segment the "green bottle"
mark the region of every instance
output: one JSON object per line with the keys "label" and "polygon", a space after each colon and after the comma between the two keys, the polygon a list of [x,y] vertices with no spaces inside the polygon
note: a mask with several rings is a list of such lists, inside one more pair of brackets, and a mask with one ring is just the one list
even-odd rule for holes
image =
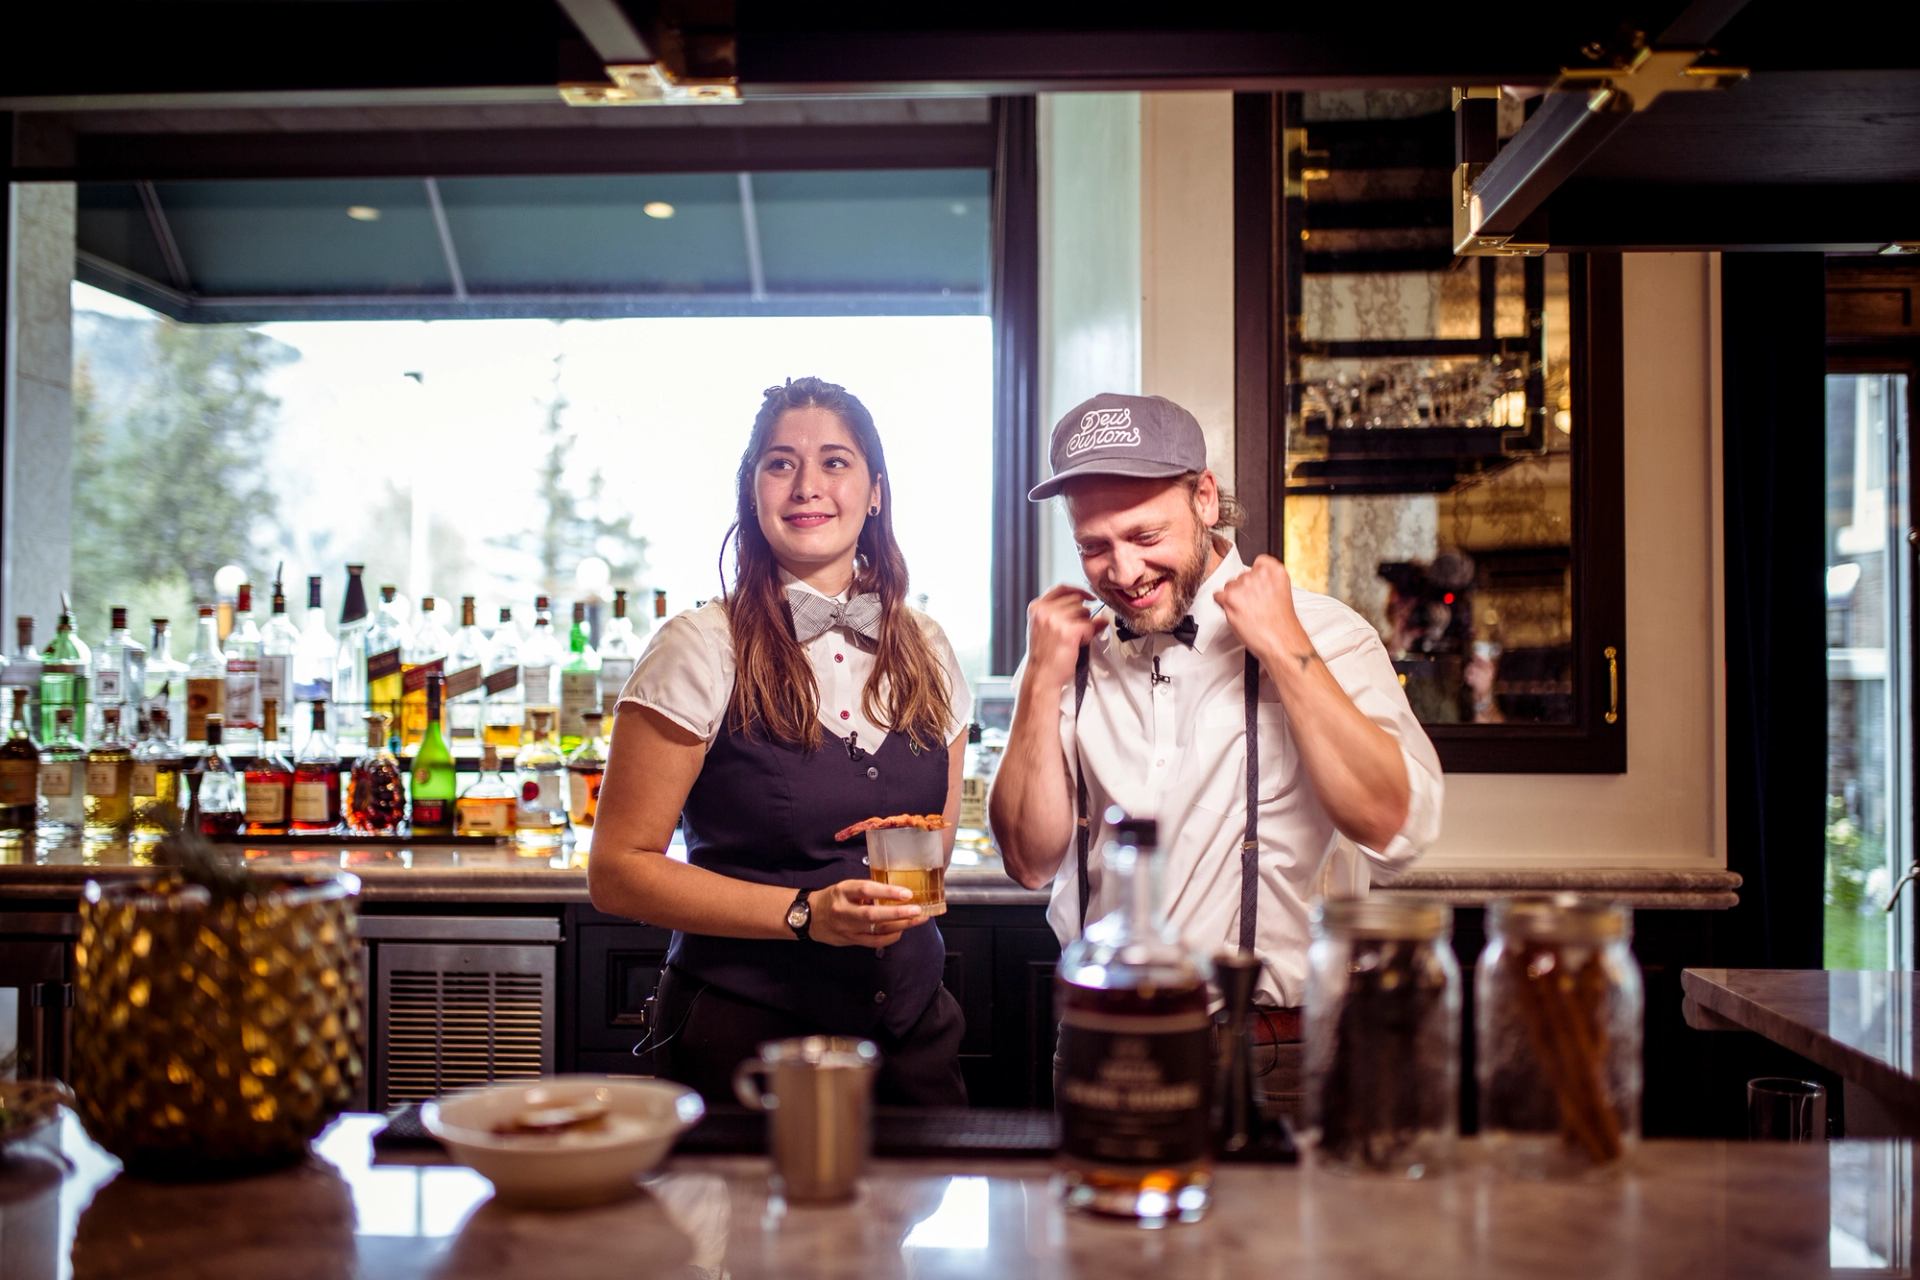
{"label": "green bottle", "polygon": [[586,738],[588,730],[583,717],[587,712],[601,710],[599,691],[600,659],[591,642],[585,619],[585,605],[577,601],[573,606],[573,620],[569,638],[570,660],[561,673],[561,709],[560,740],[562,752],[570,752]]}
{"label": "green bottle", "polygon": [[75,733],[81,733],[87,722],[89,675],[92,669],[92,656],[89,648],[74,632],[74,615],[63,593],[62,610],[55,635],[44,651],[40,685],[41,739],[48,740],[55,736],[57,713],[61,707],[70,708]]}
{"label": "green bottle", "polygon": [[448,836],[453,834],[457,785],[455,765],[445,735],[442,712],[445,678],[438,673],[428,676],[426,689],[427,719],[423,737],[414,759],[411,777],[411,831],[416,836]]}

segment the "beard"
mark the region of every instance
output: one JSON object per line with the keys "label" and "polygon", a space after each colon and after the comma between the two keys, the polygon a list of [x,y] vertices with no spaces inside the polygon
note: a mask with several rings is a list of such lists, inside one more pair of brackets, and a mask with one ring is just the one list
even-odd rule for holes
{"label": "beard", "polygon": [[1141,634],[1163,633],[1169,631],[1188,615],[1200,588],[1206,578],[1212,543],[1212,532],[1201,524],[1186,558],[1166,572],[1170,589],[1161,602],[1145,612],[1138,611],[1123,593],[1111,588],[1096,588],[1096,593],[1132,631]]}

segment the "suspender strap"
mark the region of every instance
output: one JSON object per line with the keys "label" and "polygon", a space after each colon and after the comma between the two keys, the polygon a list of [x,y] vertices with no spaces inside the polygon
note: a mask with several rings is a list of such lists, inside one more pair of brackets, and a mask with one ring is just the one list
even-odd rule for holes
{"label": "suspender strap", "polygon": [[1078,748],[1079,718],[1087,687],[1090,667],[1090,647],[1082,646],[1077,657],[1074,680],[1075,698],[1075,827],[1078,904],[1080,930],[1084,933],[1089,903],[1089,855],[1090,831],[1084,763]]}
{"label": "suspender strap", "polygon": [[1246,759],[1246,821],[1241,853],[1240,947],[1248,951],[1255,950],[1258,884],[1258,809],[1259,755],[1257,721],[1259,678],[1258,662],[1252,653],[1247,652],[1245,662],[1244,692]]}

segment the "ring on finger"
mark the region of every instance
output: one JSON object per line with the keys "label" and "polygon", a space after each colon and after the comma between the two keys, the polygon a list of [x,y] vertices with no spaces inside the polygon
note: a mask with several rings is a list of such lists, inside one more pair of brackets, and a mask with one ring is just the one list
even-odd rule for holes
{"label": "ring on finger", "polygon": [[877,935],[877,924],[870,922],[868,928],[869,935]]}

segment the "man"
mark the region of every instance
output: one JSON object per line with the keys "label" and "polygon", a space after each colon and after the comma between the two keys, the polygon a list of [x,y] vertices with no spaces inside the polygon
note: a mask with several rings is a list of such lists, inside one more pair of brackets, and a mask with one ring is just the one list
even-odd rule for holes
{"label": "man", "polygon": [[[1356,865],[1346,841],[1381,869],[1403,868],[1435,839],[1443,783],[1437,757],[1402,693],[1380,637],[1361,616],[1331,598],[1294,588],[1283,564],[1264,554],[1247,566],[1220,530],[1238,523],[1237,511],[1206,465],[1204,437],[1194,416],[1164,398],[1101,394],[1069,411],[1051,435],[1052,476],[1028,495],[1034,502],[1063,494],[1089,587],[1056,586],[1029,606],[1029,651],[1019,674],[1013,728],[990,797],[990,823],[1012,877],[1029,888],[1054,882],[1048,918],[1063,943],[1116,905],[1101,870],[1107,807],[1158,819],[1166,915],[1188,945],[1205,952],[1236,943],[1256,949],[1265,963],[1255,1001],[1282,1010],[1265,1021],[1269,1039],[1297,1040],[1297,1011],[1304,998],[1310,903],[1330,862]],[[1258,759],[1247,767],[1250,723]]]}

